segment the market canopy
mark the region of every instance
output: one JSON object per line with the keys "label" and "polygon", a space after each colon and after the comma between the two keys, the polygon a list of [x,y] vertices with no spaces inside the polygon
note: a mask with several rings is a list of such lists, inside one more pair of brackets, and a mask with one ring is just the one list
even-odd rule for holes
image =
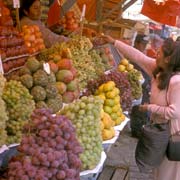
{"label": "market canopy", "polygon": [[180,26],[177,24],[177,20],[180,15],[180,1],[178,0],[144,0],[144,2],[141,13],[146,16],[155,21],[172,26]]}

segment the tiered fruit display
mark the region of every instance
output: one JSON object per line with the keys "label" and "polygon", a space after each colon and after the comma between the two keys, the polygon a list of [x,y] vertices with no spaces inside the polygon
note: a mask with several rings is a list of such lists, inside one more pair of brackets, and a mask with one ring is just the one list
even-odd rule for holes
{"label": "tiered fruit display", "polygon": [[0,138],[1,136],[0,141],[0,147],[6,143],[7,136],[6,127],[6,123],[8,120],[8,116],[6,110],[6,106],[4,100],[2,98],[3,91],[6,81],[6,79],[2,76],[4,75],[0,74]]}
{"label": "tiered fruit display", "polygon": [[6,128],[8,136],[8,140],[7,138],[8,143],[16,143],[20,141],[22,134],[22,128],[25,123],[29,120],[31,114],[35,107],[35,104],[33,98],[30,94],[27,88],[24,87],[21,83],[17,81],[12,80],[8,82],[7,82],[4,88],[3,93],[3,100],[5,101],[7,108],[8,116],[9,118],[7,122],[7,126]]}
{"label": "tiered fruit display", "polygon": [[27,55],[28,51],[23,39],[23,38],[15,27],[13,27],[13,23],[12,18],[11,18],[9,9],[5,7],[6,6],[0,4],[0,8],[1,10],[0,15],[1,13],[0,20],[0,53],[3,63],[3,68],[5,73],[7,73],[13,69],[22,66],[23,64],[24,66],[25,60],[22,56]]}
{"label": "tiered fruit display", "polygon": [[76,77],[77,72],[73,65],[72,60],[67,58],[62,58],[61,60],[60,58],[56,65],[54,62],[50,61],[49,63],[52,70],[52,71],[56,72],[56,86],[59,92],[62,96],[63,103],[71,103],[73,100],[78,98],[80,93],[78,80]]}
{"label": "tiered fruit display", "polygon": [[131,109],[132,103],[132,99],[131,86],[129,82],[127,73],[118,72],[117,70],[112,70],[114,71],[110,71],[108,74],[104,74],[98,77],[100,78],[89,81],[87,86],[86,88],[87,90],[82,94],[85,95],[90,95],[95,93],[95,92],[101,84],[105,83],[112,80],[113,81],[115,82],[117,88],[120,89],[121,94],[120,103],[122,107],[123,111],[130,111]]}
{"label": "tiered fruit display", "polygon": [[120,90],[117,88],[116,87],[114,82],[112,81],[108,81],[108,82],[103,84],[100,86],[99,87],[95,94],[97,95],[104,100],[103,110],[110,115],[111,119],[113,120],[115,125],[119,125],[125,119],[125,115],[122,113],[122,109],[120,103]]}
{"label": "tiered fruit display", "polygon": [[45,49],[44,41],[42,37],[42,35],[38,26],[36,25],[24,25],[22,28],[22,35],[24,39],[25,43],[28,48],[28,52],[31,54],[38,52],[44,49]]}
{"label": "tiered fruit display", "polygon": [[81,162],[79,158],[79,154],[82,153],[82,148],[77,140],[76,136],[75,129],[70,121],[64,116],[53,116],[49,110],[45,109],[41,109],[39,110],[35,110],[31,118],[31,122],[25,127],[25,132],[29,132],[29,134],[23,135],[23,137],[19,147],[18,148],[20,155],[13,158],[9,164],[8,171],[8,180],[46,180],[80,180],[79,174],[81,167]]}
{"label": "tiered fruit display", "polygon": [[79,83],[80,90],[82,90],[86,87],[87,83],[89,80],[97,78],[99,75],[104,73],[106,65],[102,62],[102,60],[96,51],[97,50],[92,50],[92,44],[89,39],[83,36],[83,37],[78,36],[74,36],[67,42],[63,42],[65,43],[58,44],[51,48],[47,50],[41,52],[38,57],[39,60],[43,60],[47,61],[47,59],[53,58],[55,62],[58,58],[68,58],[72,59],[74,67],[76,68],[77,72],[77,76]]}
{"label": "tiered fruit display", "polygon": [[24,86],[28,88],[36,103],[36,107],[39,108],[49,108],[55,113],[59,111],[62,107],[62,96],[58,93],[58,89],[56,86],[56,78],[54,73],[52,72],[51,71],[49,75],[43,68],[43,62],[39,62],[35,57],[29,57],[24,67],[19,70],[19,72],[18,76],[10,77],[19,80]]}
{"label": "tiered fruit display", "polygon": [[85,96],[78,100],[77,100],[70,104],[66,106],[61,110],[60,114],[67,116],[72,122],[76,129],[78,139],[80,143],[84,150],[83,154],[79,155],[82,162],[82,170],[93,169],[99,162],[101,157],[102,147],[102,141],[100,124],[101,118],[101,111],[103,104],[103,100],[102,100],[98,97],[91,96],[87,97]]}
{"label": "tiered fruit display", "polygon": [[78,20],[75,15],[74,11],[68,11],[65,15],[60,21],[59,23],[62,24],[63,28],[69,31],[74,31],[78,29],[79,28],[79,24]]}
{"label": "tiered fruit display", "polygon": [[113,127],[115,124],[115,122],[111,119],[110,115],[104,112],[104,110],[102,110],[101,123],[102,138],[103,140],[107,140],[112,139],[115,135],[115,131]]}

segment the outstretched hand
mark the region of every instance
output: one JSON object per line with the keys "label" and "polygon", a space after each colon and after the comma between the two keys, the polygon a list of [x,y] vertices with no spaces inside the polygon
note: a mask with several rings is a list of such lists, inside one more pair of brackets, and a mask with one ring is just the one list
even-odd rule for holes
{"label": "outstretched hand", "polygon": [[105,43],[115,44],[113,43],[115,43],[115,39],[108,35],[101,35],[100,39],[101,37],[102,39]]}
{"label": "outstretched hand", "polygon": [[144,112],[148,111],[148,104],[142,104],[144,105],[140,105],[139,108],[140,111]]}

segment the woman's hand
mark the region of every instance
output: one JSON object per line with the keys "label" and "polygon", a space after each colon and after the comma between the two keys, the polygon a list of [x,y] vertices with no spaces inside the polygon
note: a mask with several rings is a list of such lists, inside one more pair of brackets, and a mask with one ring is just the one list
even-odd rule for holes
{"label": "woman's hand", "polygon": [[115,43],[115,39],[108,35],[101,35],[100,38],[106,43],[114,44]]}
{"label": "woman's hand", "polygon": [[139,106],[139,110],[143,112],[147,112],[148,110],[148,104],[144,104]]}

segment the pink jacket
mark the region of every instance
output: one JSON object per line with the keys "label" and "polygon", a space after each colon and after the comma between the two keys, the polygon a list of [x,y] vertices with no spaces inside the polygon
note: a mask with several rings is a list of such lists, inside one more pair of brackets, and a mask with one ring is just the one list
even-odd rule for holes
{"label": "pink jacket", "polygon": [[165,120],[171,120],[171,133],[175,133],[175,132],[180,130],[180,109],[179,111],[180,103],[180,75],[178,74],[173,76],[170,81],[168,91],[167,93],[166,90],[159,90],[157,87],[157,80],[153,77],[152,73],[156,66],[156,60],[145,55],[136,49],[119,41],[115,41],[115,47],[128,59],[137,64],[152,78],[151,85],[151,91],[150,104],[148,105],[148,109],[151,113],[151,118],[157,122],[161,122]]}

